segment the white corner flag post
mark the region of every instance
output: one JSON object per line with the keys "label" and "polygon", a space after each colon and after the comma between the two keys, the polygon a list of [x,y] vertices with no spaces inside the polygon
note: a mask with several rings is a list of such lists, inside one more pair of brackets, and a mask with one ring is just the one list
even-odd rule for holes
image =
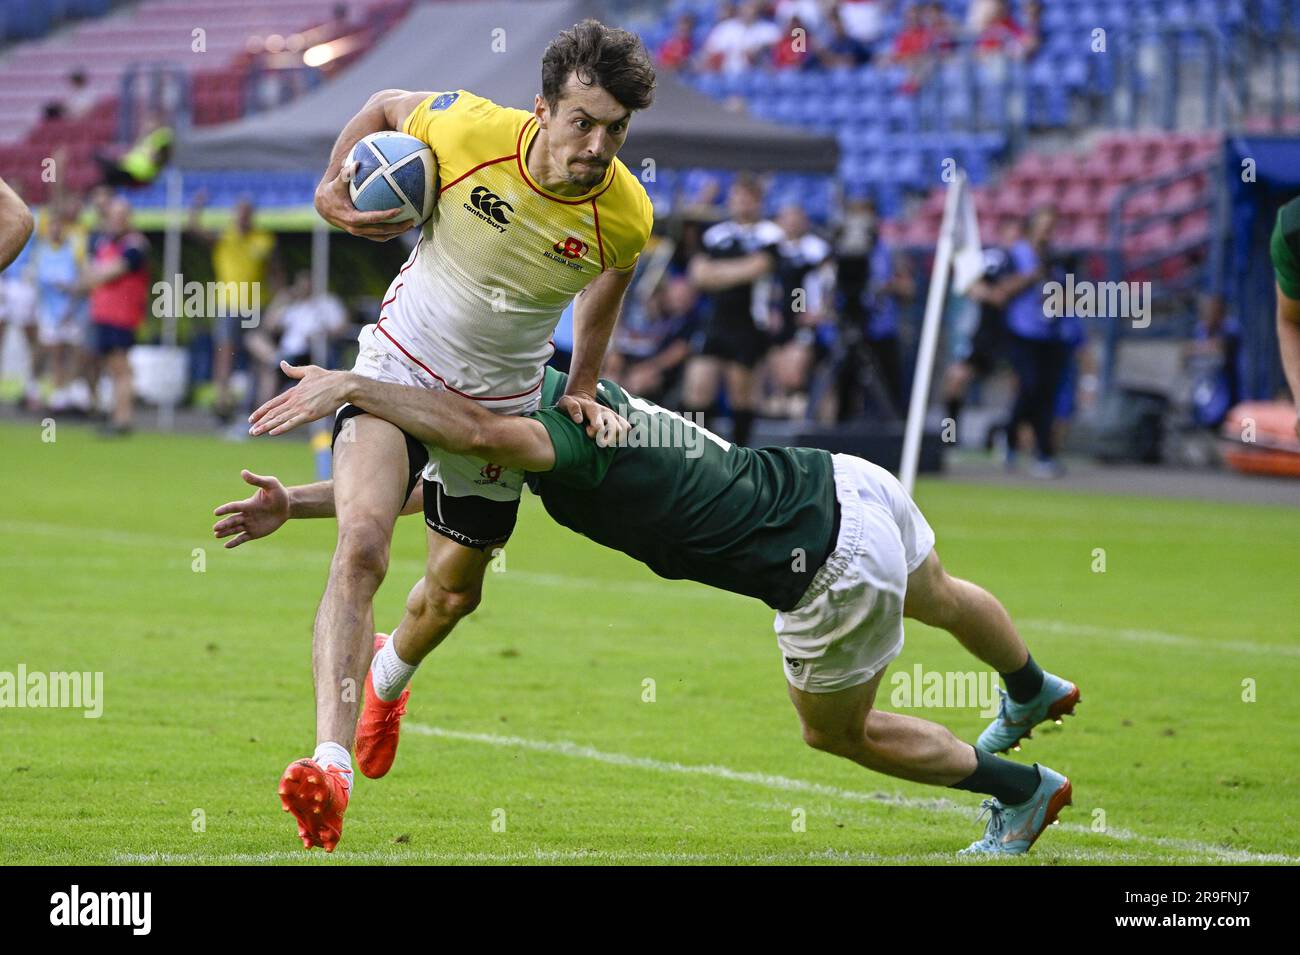
{"label": "white corner flag post", "polygon": [[[178,345],[178,323],[184,307],[180,299],[183,283],[180,278],[182,226],[184,214],[183,205],[183,173],[174,167],[167,171],[165,179],[166,215],[164,228],[163,275],[172,288],[168,298],[170,304],[161,320],[160,339],[164,356],[171,357]],[[158,404],[158,422],[161,430],[170,431],[174,429],[177,404],[188,380],[189,371],[186,367],[181,374],[182,382],[177,390],[171,392]]]}
{"label": "white corner flag post", "polygon": [[947,297],[949,273],[954,272],[954,287],[961,293],[980,276],[982,269],[982,254],[974,205],[970,197],[965,172],[959,169],[948,190],[927,297],[901,456],[899,479],[909,495],[913,494],[919,458],[939,333]]}
{"label": "white corner flag post", "polygon": [[[329,260],[330,229],[328,223],[318,216],[313,221],[311,245],[311,293],[314,298],[321,299],[328,293],[330,267]],[[312,423],[309,432],[316,476],[318,480],[329,480],[332,476],[332,453],[331,444],[333,417]],[[328,367],[328,332],[321,328],[313,334],[311,342],[311,361],[321,367]]]}

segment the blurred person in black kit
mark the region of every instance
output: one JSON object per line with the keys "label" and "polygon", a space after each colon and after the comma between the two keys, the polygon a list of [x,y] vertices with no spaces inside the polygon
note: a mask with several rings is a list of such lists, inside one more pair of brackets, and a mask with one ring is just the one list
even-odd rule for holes
{"label": "blurred person in black kit", "polygon": [[776,399],[786,403],[785,413],[792,417],[801,416],[807,408],[809,376],[820,346],[819,329],[827,317],[834,284],[831,245],[813,231],[807,215],[801,206],[789,204],[781,208],[776,221],[783,233],[777,272],[778,300],[774,305],[776,320],[775,346],[769,361],[773,383],[780,393]]}
{"label": "blurred person in black kit", "polygon": [[915,283],[906,258],[897,254],[889,243],[877,236],[872,249],[867,290],[867,319],[865,345],[870,352],[880,376],[880,383],[899,418],[906,403],[904,388],[900,331],[902,311],[915,295]]}
{"label": "blurred person in black kit", "polygon": [[852,195],[846,199],[834,239],[835,281],[835,301],[839,324],[831,357],[831,364],[834,370],[837,414],[838,420],[846,420],[854,415],[860,390],[874,369],[864,372],[864,363],[871,363],[863,354],[865,347],[863,341],[867,321],[866,292],[870,274],[870,263],[879,224],[874,202],[868,196]]}
{"label": "blurred person in black kit", "polygon": [[900,419],[903,397],[899,320],[902,305],[914,295],[915,285],[905,261],[879,237],[879,219],[874,201],[861,195],[847,198],[833,246],[836,269],[835,295],[839,324],[832,362],[835,372],[839,420],[847,420],[863,410],[862,403],[875,404],[878,415]]}
{"label": "blurred person in black kit", "polygon": [[668,274],[640,309],[626,305],[602,373],[626,384],[631,391],[668,408],[680,401],[681,385],[686,362],[694,352],[693,341],[702,331],[702,302],[699,293],[685,276]]}
{"label": "blurred person in black kit", "polygon": [[972,386],[987,379],[1004,356],[1006,329],[1006,299],[998,293],[999,282],[1013,271],[1008,249],[1018,236],[1019,224],[1015,218],[1007,217],[1000,223],[999,244],[983,249],[983,271],[980,278],[966,291],[966,298],[976,305],[977,317],[972,334],[959,348],[956,359],[945,371],[942,388],[947,418],[957,421]]}
{"label": "blurred person in black kit", "polygon": [[702,251],[691,259],[687,275],[696,288],[707,295],[705,329],[699,353],[689,360],[686,370],[684,401],[690,410],[711,410],[724,380],[733,418],[732,441],[747,446],[753,422],[756,398],[755,371],[765,357],[772,341],[768,323],[773,280],[780,261],[779,245],[784,237],[778,225],[762,217],[763,190],[754,178],[742,175],[735,178],[728,195],[729,218],[712,226],[702,236]]}

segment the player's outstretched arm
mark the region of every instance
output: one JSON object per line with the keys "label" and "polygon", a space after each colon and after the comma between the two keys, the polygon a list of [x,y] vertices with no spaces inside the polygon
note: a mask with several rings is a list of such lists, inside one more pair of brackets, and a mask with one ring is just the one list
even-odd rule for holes
{"label": "player's outstretched arm", "polygon": [[253,435],[279,435],[335,412],[342,405],[349,402],[396,425],[421,442],[452,452],[480,457],[500,465],[534,471],[549,471],[554,465],[554,450],[545,427],[535,420],[491,413],[475,402],[448,392],[375,381],[349,372],[325,370],[315,366],[292,366],[282,361],[281,366],[287,376],[300,380],[298,384],[258,408],[249,418]]}
{"label": "player's outstretched arm", "polygon": [[385,241],[410,230],[410,220],[395,223],[387,221],[397,209],[364,212],[356,209],[350,198],[349,185],[357,164],[347,161],[353,147],[362,137],[376,132],[399,129],[407,117],[430,93],[388,89],[373,94],[362,108],[345,126],[336,140],[323,177],[315,192],[315,209],[326,221],[352,234],[378,241]]}
{"label": "player's outstretched arm", "polygon": [[0,178],[0,270],[7,268],[17,257],[29,239],[34,229],[34,218],[23,200]]}
{"label": "player's outstretched arm", "polygon": [[[214,537],[225,540],[225,548],[233,548],[247,542],[269,536],[291,519],[335,517],[335,506],[332,479],[311,484],[286,487],[275,477],[258,475],[245,469],[241,473],[242,479],[258,489],[251,497],[222,504],[214,510],[214,516],[222,518],[213,525]],[[423,506],[422,484],[417,483],[402,510],[401,515],[421,513]]]}

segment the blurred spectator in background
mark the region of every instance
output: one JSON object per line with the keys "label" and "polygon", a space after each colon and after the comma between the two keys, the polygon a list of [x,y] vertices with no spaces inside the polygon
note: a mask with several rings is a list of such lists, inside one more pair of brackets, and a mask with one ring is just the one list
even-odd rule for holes
{"label": "blurred spectator in background", "polygon": [[880,376],[881,382],[897,417],[901,417],[905,403],[900,336],[900,321],[903,310],[915,295],[915,283],[905,256],[897,255],[885,240],[877,236],[871,252],[867,290],[867,320],[864,343]]}
{"label": "blurred spectator in background", "polygon": [[817,66],[826,69],[851,68],[862,65],[871,59],[872,50],[869,44],[848,33],[843,22],[839,6],[831,10],[826,29],[812,37],[811,47]]}
{"label": "blurred spectator in background", "polygon": [[1097,387],[1095,369],[1092,363],[1093,355],[1086,346],[1087,340],[1083,323],[1078,317],[1067,314],[1060,317],[1058,333],[1064,351],[1062,371],[1053,408],[1053,447],[1059,453],[1064,447],[1069,429],[1082,396],[1085,407],[1095,404]]}
{"label": "blurred spectator in background", "polygon": [[94,105],[97,98],[89,86],[87,75],[80,67],[68,74],[66,91],[60,98],[49,102],[45,106],[43,111],[45,119],[61,119],[74,120],[82,118]]}
{"label": "blurred spectator in background", "polygon": [[[215,280],[227,286],[226,299],[259,310],[263,304],[268,265],[275,248],[275,236],[272,232],[256,227],[255,208],[250,198],[241,198],[234,207],[229,224],[218,234],[202,227],[201,216],[207,195],[201,190],[193,199],[188,226],[189,235],[210,247]],[[238,314],[210,317],[215,352],[213,374],[216,391],[214,410],[219,423],[228,424],[234,415],[235,401],[232,389],[232,377],[241,343],[242,319]]]}
{"label": "blurred spectator in background", "polygon": [[253,403],[259,406],[296,381],[281,372],[279,364],[282,360],[296,366],[319,363],[328,364],[328,358],[313,355],[318,338],[328,352],[328,339],[342,331],[347,325],[347,310],[340,299],[327,291],[318,295],[313,294],[310,270],[299,270],[290,285],[278,292],[271,302],[261,323],[247,333],[246,347],[256,369],[256,391]]}
{"label": "blurred spectator in background", "polygon": [[796,15],[786,21],[778,41],[772,48],[771,65],[776,69],[801,69],[814,61],[811,50],[811,41],[808,29],[803,21]]}
{"label": "blurred spectator in background", "polygon": [[694,286],[708,295],[706,328],[699,354],[691,359],[686,370],[685,401],[691,410],[711,410],[724,379],[733,422],[733,442],[746,446],[752,426],[755,406],[755,371],[765,356],[771,341],[767,325],[772,276],[779,264],[782,231],[775,223],[762,218],[763,189],[753,177],[737,175],[727,198],[731,218],[707,229],[702,238],[703,251],[692,259],[688,274]]}
{"label": "blurred spectator in background", "polygon": [[809,378],[819,345],[818,331],[827,319],[832,302],[834,275],[831,244],[813,232],[807,214],[801,206],[789,203],[779,211],[777,222],[783,233],[778,270],[777,330],[769,364],[773,382],[777,390],[771,409],[773,413],[788,417],[803,417],[808,409]]}
{"label": "blurred spectator in background", "polygon": [[844,30],[848,36],[872,50],[885,33],[888,5],[886,0],[838,0],[833,9],[833,16],[842,22]]}
{"label": "blurred spectator in background", "polygon": [[916,3],[905,8],[903,24],[886,59],[889,64],[904,67],[908,72],[908,77],[899,87],[902,92],[913,93],[918,91],[935,67],[938,54],[952,39],[941,10],[932,10],[929,3]]}
{"label": "blurred spectator in background", "polygon": [[966,297],[976,306],[976,319],[972,332],[958,347],[955,360],[945,370],[942,386],[946,415],[957,423],[972,386],[987,379],[1003,357],[1006,328],[1006,299],[999,291],[999,283],[1014,271],[1008,250],[1018,238],[1020,227],[1016,219],[1009,217],[1002,221],[998,246],[989,246],[983,250],[983,271],[981,277],[966,291]]}
{"label": "blurred spectator in background", "polygon": [[1207,428],[1217,428],[1232,407],[1242,400],[1240,357],[1241,353],[1241,329],[1235,316],[1230,315],[1226,299],[1220,294],[1204,293],[1198,299],[1198,315],[1192,341],[1186,346],[1185,357],[1193,383],[1191,399],[1193,418],[1198,425]]}
{"label": "blurred spectator in background", "polygon": [[940,2],[934,1],[922,4],[922,21],[929,34],[934,51],[939,54],[947,54],[955,50],[957,45],[958,29],[953,20],[948,16]]}
{"label": "blurred spectator in background", "polygon": [[1027,61],[1034,59],[1041,49],[1043,32],[1041,19],[1042,11],[1042,3],[1038,0],[1027,0],[1022,9],[1023,23],[1022,34],[1020,42],[1020,57]]}
{"label": "blurred spectator in background", "polygon": [[656,53],[656,61],[659,66],[671,70],[676,70],[688,65],[695,53],[694,34],[697,23],[695,15],[685,11],[676,18],[672,32],[660,45]]}
{"label": "blurred spectator in background", "polygon": [[852,414],[857,405],[858,392],[867,386],[871,375],[862,356],[864,335],[867,322],[866,294],[870,273],[870,260],[878,232],[879,222],[875,203],[868,195],[852,194],[846,198],[833,241],[835,264],[835,306],[838,322],[828,369],[835,382],[835,415],[841,421]]}
{"label": "blurred spectator in background", "polygon": [[965,25],[966,33],[972,36],[977,36],[996,18],[1000,0],[970,0],[967,10]]}
{"label": "blurred spectator in background", "polygon": [[95,336],[95,350],[98,358],[97,377],[106,371],[112,380],[113,406],[103,431],[109,435],[123,435],[130,432],[133,418],[133,381],[128,352],[135,342],[136,331],[145,318],[150,286],[147,239],[132,228],[130,203],[125,198],[114,198],[108,205],[102,230],[97,236],[90,254],[91,263],[79,289],[90,291],[90,316]]}
{"label": "blurred spectator in background", "polygon": [[1035,477],[1058,477],[1062,470],[1057,460],[1053,429],[1057,401],[1070,349],[1063,338],[1060,317],[1046,314],[1042,285],[1055,273],[1050,242],[1056,220],[1055,211],[1049,207],[1040,207],[1028,216],[1021,236],[1010,248],[1010,257],[1014,272],[998,283],[998,295],[1007,301],[1008,355],[1017,377],[1017,392],[1007,428],[1008,448],[1006,462],[1009,469],[1016,465],[1020,426],[1026,423],[1032,430],[1036,457],[1030,471]]}
{"label": "blurred spectator in background", "polygon": [[804,29],[813,32],[819,31],[824,27],[827,17],[826,4],[820,0],[778,0],[774,7],[774,16],[776,23],[784,29],[789,25],[791,20],[797,18]]}
{"label": "blurred spectator in background", "polygon": [[879,219],[875,202],[869,195],[853,194],[847,197],[835,234],[834,247],[836,262],[836,288],[841,319],[851,326],[864,327],[866,322],[865,293],[869,277],[870,259],[879,229]]}
{"label": "blurred spectator in background", "polygon": [[707,37],[703,50],[702,69],[733,74],[745,71],[765,60],[768,49],[781,40],[782,33],[775,23],[761,16],[761,4],[754,0],[743,0],[734,15],[719,20]]}
{"label": "blurred spectator in background", "polygon": [[1010,56],[1021,56],[1027,36],[1024,30],[1015,19],[1006,0],[993,0],[989,5],[990,14],[987,20],[975,35],[976,50],[982,54],[1002,54]]}
{"label": "blurred spectator in background", "polygon": [[130,148],[124,152],[102,151],[96,153],[95,159],[100,168],[102,183],[109,186],[133,188],[147,185],[154,181],[171,159],[174,136],[174,131],[159,111],[151,110],[146,115],[141,134]]}
{"label": "blurred spectator in background", "polygon": [[905,8],[901,25],[888,56],[889,63],[908,66],[929,56],[934,46],[935,39],[923,17],[924,4],[912,3]]}
{"label": "blurred spectator in background", "polygon": [[84,298],[78,287],[80,275],[85,265],[86,253],[81,236],[72,228],[74,221],[69,206],[51,208],[45,232],[34,244],[31,255],[33,273],[36,285],[42,372],[51,378],[51,392],[45,407],[52,412],[70,411],[77,403],[89,405],[88,391],[80,402],[75,401],[72,388],[86,331],[81,321],[80,311]]}
{"label": "blurred spectator in background", "polygon": [[684,368],[693,351],[693,341],[702,327],[703,304],[698,291],[684,275],[667,275],[649,298],[641,315],[637,317],[635,311],[621,319],[616,333],[617,337],[609,359],[609,376],[618,380],[634,393],[666,406],[679,403]]}

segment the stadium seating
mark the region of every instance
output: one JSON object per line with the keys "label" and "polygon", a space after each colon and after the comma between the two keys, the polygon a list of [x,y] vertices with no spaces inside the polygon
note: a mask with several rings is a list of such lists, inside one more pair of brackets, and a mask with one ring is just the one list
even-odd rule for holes
{"label": "stadium seating", "polygon": [[102,15],[109,9],[111,0],[46,0],[40,3],[29,0],[0,0],[0,41],[14,41],[36,38],[44,35],[64,21]]}
{"label": "stadium seating", "polygon": [[[938,184],[943,159],[955,158],[976,185],[985,185],[1029,129],[1046,130],[1070,126],[1074,104],[1083,97],[1109,94],[1115,80],[1113,63],[1091,52],[1092,30],[1172,30],[1192,54],[1205,51],[1204,24],[1230,35],[1241,29],[1247,17],[1243,0],[1054,0],[1043,7],[1041,52],[1027,63],[959,55],[940,62],[930,80],[918,90],[909,90],[907,73],[895,66],[869,64],[855,69],[749,70],[734,74],[703,72],[682,74],[697,90],[716,99],[741,100],[750,113],[775,122],[838,134],[842,158],[837,177],[847,192],[872,195],[885,217],[899,217],[910,193],[923,193]],[[1172,171],[1206,145],[1175,135],[1168,146],[1147,143],[1148,155],[1128,150],[1122,136],[1085,160],[1069,179],[1031,176],[1034,163],[1054,164],[1054,159],[1030,157],[1008,184],[1024,183],[1028,189],[984,193],[985,213],[1014,214],[1024,206],[1062,198],[1072,242],[1097,246],[1105,236],[1104,214],[1087,209],[1092,186],[1112,200],[1120,186]],[[695,46],[701,49],[717,17],[716,5],[698,0],[678,0],[656,23],[640,32],[652,50],[667,37],[680,13],[696,15]],[[918,219],[893,231],[915,245],[931,242],[938,226],[933,202]],[[1258,27],[1282,21],[1284,0],[1267,0],[1255,11]],[[902,22],[895,4],[876,49],[877,55],[891,46]],[[967,0],[945,0],[945,11],[957,27],[965,20]],[[816,217],[823,209],[815,203],[808,210]],[[1024,4],[1012,3],[1018,14]]]}
{"label": "stadium seating", "polygon": [[[14,48],[0,67],[0,175],[20,184],[31,201],[43,201],[47,187],[40,177],[40,160],[50,156],[54,147],[66,146],[69,162],[65,182],[78,189],[94,181],[93,153],[116,139],[119,98],[125,73],[136,64],[164,63],[187,78],[195,121],[215,122],[237,117],[242,111],[242,64],[248,49],[258,46],[264,36],[305,30],[332,19],[335,0],[286,0],[272,5],[255,0],[150,0],[71,27],[57,36],[32,40]],[[95,103],[86,122],[42,120],[45,105],[68,95],[67,75],[78,68],[84,71]],[[108,3],[65,0],[62,6],[81,15],[103,13]],[[202,56],[191,52],[195,28],[204,29]],[[6,2],[2,9],[55,8],[60,6]],[[390,1],[365,5],[386,10],[406,7]],[[41,37],[29,23],[18,36]],[[269,189],[282,193],[281,183],[271,182]]]}

